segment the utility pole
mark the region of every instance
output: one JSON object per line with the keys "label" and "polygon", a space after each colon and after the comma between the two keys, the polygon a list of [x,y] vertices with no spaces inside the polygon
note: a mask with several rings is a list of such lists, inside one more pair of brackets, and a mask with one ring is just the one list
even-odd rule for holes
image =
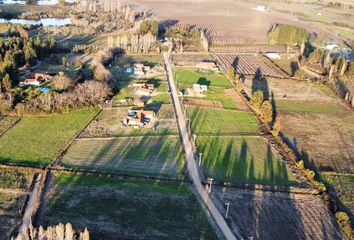
{"label": "utility pole", "polygon": [[202,162],[202,153],[199,153],[199,168],[201,166]]}
{"label": "utility pole", "polygon": [[212,178],[208,178],[208,182],[211,182],[209,184],[208,193],[211,193],[212,185],[212,183],[214,179]]}
{"label": "utility pole", "polygon": [[225,203],[226,207],[226,212],[225,217],[227,220],[228,216],[230,203]]}

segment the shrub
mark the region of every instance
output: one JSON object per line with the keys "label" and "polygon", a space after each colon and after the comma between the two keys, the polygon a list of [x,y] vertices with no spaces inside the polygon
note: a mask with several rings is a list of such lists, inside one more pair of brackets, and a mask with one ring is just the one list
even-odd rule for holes
{"label": "shrub", "polygon": [[303,160],[301,160],[296,163],[296,167],[301,170],[305,169],[304,168],[304,164]]}
{"label": "shrub", "polygon": [[326,187],[323,183],[316,181],[313,182],[313,183],[316,188],[321,192],[325,192],[326,191]]}
{"label": "shrub", "polygon": [[235,80],[235,73],[233,67],[230,66],[227,70],[227,75],[228,79],[232,81]]}
{"label": "shrub", "polygon": [[263,119],[268,123],[272,121],[273,117],[273,109],[272,104],[268,101],[264,101],[261,106],[261,107],[260,111]]}
{"label": "shrub", "polygon": [[262,91],[260,90],[256,90],[258,91],[254,92],[251,98],[251,105],[255,107],[258,111],[259,109],[262,104],[264,100],[264,96]]}
{"label": "shrub", "polygon": [[350,219],[347,213],[340,211],[336,213],[335,216],[337,220],[337,221],[342,228],[342,229],[348,236],[352,238],[353,236],[353,230],[351,226]]}
{"label": "shrub", "polygon": [[64,73],[59,73],[59,75],[55,76],[52,81],[51,85],[54,90],[59,91],[64,91],[74,86],[74,82],[70,77],[63,74]]}

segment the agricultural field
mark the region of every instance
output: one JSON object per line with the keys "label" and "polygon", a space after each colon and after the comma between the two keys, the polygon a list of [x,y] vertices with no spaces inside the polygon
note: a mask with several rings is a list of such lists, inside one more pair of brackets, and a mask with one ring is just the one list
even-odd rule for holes
{"label": "agricultural field", "polygon": [[126,137],[118,138],[84,139],[77,139],[70,147],[61,161],[62,165],[75,168],[94,169],[99,169],[104,171],[129,173],[134,174],[169,176],[180,176],[182,170],[184,165],[183,158],[178,136],[164,136],[159,136]]}
{"label": "agricultural field", "polygon": [[12,125],[17,121],[18,121],[18,117],[6,116],[1,116],[0,114],[0,136]]}
{"label": "agricultural field", "polygon": [[97,113],[98,109],[87,109],[65,114],[41,116],[26,116],[22,118],[20,122],[0,137],[0,162],[6,162],[26,164],[40,166],[46,166],[52,162],[60,151],[94,116]]}
{"label": "agricultural field", "polygon": [[310,165],[316,166],[321,171],[326,170],[354,173],[352,159],[354,154],[352,150],[354,146],[353,139],[354,133],[353,114],[341,104],[339,99],[337,99],[325,89],[319,85],[307,83],[306,81],[297,81],[289,79],[276,80],[278,79],[267,78],[267,80],[258,81],[246,80],[245,85],[245,89],[250,97],[253,91],[260,89],[265,92],[266,98],[270,98],[281,120],[281,126],[282,132],[296,151]]}
{"label": "agricultural field", "polygon": [[192,3],[188,1],[172,0],[165,1],[153,0],[138,0],[138,2],[157,13],[157,17],[167,23],[189,24],[194,25],[200,28],[206,28],[208,40],[214,45],[231,45],[230,47],[245,45],[267,45],[267,33],[274,23],[292,24],[306,28],[310,32],[314,31],[320,36],[335,36],[334,33],[323,31],[317,27],[304,21],[299,20],[297,16],[275,12],[276,11],[266,12],[260,12],[255,10],[257,3],[253,3],[227,0],[209,1],[196,1]]}
{"label": "agricultural field", "polygon": [[11,4],[2,4],[0,7],[0,16],[2,17],[6,17],[17,18],[23,13],[36,11],[43,12],[53,13],[62,11],[63,13],[68,12],[69,9],[66,7],[58,6],[55,8],[51,7],[53,6],[37,5],[31,5]]}
{"label": "agricultural field", "polygon": [[194,107],[187,107],[187,115],[191,120],[191,125],[193,133],[197,134],[197,136],[202,135],[256,135],[258,131],[258,123],[256,117],[252,113],[235,111],[229,110],[217,109]]}
{"label": "agricultural field", "polygon": [[28,168],[14,167],[0,166],[0,188],[5,188],[27,190],[30,188],[31,183],[35,173],[36,172],[32,169]]}
{"label": "agricultural field", "polygon": [[244,89],[248,95],[248,96],[252,96],[252,93],[258,90],[264,91],[264,96],[266,99],[270,99],[274,98],[276,101],[285,101],[290,100],[299,102],[304,101],[308,102],[325,103],[337,103],[339,99],[335,99],[333,95],[329,93],[327,89],[322,88],[317,84],[311,84],[306,81],[301,81],[290,79],[279,79],[268,77],[264,80],[255,80],[251,78],[247,78],[244,82]]}
{"label": "agricultural field", "polygon": [[[180,90],[183,91],[188,88],[192,88],[192,84],[200,84],[208,86],[208,91],[201,97],[192,97],[199,99],[203,101],[209,101],[220,102],[223,107],[227,109],[237,109],[235,103],[224,91],[233,86],[231,84],[225,76],[221,73],[210,71],[197,71],[193,68],[185,68],[177,67],[175,71],[176,78],[177,84]],[[192,98],[187,96],[186,96],[188,98]]]}
{"label": "agricultural field", "polygon": [[25,201],[26,193],[30,188],[31,183],[34,176],[35,170],[26,168],[14,167],[0,166],[0,240],[4,240],[9,239],[19,225],[21,220],[21,211]]}
{"label": "agricultural field", "polygon": [[194,197],[189,186],[183,184],[143,181],[126,181],[88,176],[57,174],[48,196],[48,203],[40,223],[45,226],[56,224],[60,222],[71,222],[75,229],[87,227],[90,233],[90,239],[114,239],[118,236],[125,239],[217,239],[202,209]]}
{"label": "agricultural field", "polygon": [[332,186],[338,195],[339,198],[342,204],[348,208],[349,208],[352,214],[354,213],[354,197],[353,199],[354,193],[354,174],[339,174],[322,172],[321,177],[328,185]]}
{"label": "agricultural field", "polygon": [[25,200],[25,198],[23,194],[15,193],[5,193],[1,191],[0,192],[0,240],[3,240],[10,239],[10,237],[19,225],[21,221],[21,216],[20,212]]}
{"label": "agricultural field", "polygon": [[123,125],[123,120],[127,118],[129,109],[130,111],[132,107],[121,107],[109,109],[104,109],[91,123],[83,132],[80,137],[87,137],[124,136],[134,136],[157,135],[178,135],[177,123],[176,122],[173,107],[172,105],[163,104],[160,106],[154,107],[150,107],[147,109],[152,110],[157,112],[156,116],[149,125],[142,128],[136,129],[132,127],[128,127]]}
{"label": "agricultural field", "polygon": [[[229,221],[233,223],[233,226],[237,226],[244,238],[251,238],[255,240],[273,240],[296,239],[314,239],[318,240],[327,239],[344,239],[339,227],[333,215],[320,197],[308,194],[284,193],[275,193],[264,191],[257,191],[234,189],[223,189],[214,187],[214,196],[219,199],[222,203],[230,203],[229,214]],[[225,207],[220,205],[220,211],[225,212]]]}
{"label": "agricultural field", "polygon": [[261,184],[283,186],[288,186],[294,184],[294,180],[290,172],[282,161],[265,141],[260,137],[208,137],[202,136],[197,138],[196,142],[198,150],[203,154],[202,163],[206,176],[214,178],[217,181],[225,181],[235,183],[242,183]]}
{"label": "agricultural field", "polygon": [[226,73],[227,69],[232,66],[236,73],[246,75],[257,75],[270,76],[274,77],[281,78],[287,77],[287,75],[276,66],[263,56],[259,55],[249,54],[213,54],[222,70]]}
{"label": "agricultural field", "polygon": [[[354,26],[353,22],[354,22],[353,11],[352,9],[346,8],[331,7],[323,3],[316,2],[311,4],[297,3],[274,2],[270,3],[267,0],[267,5],[271,11],[281,12],[283,13],[292,14],[300,18],[305,21],[315,23],[327,31],[338,33],[339,35],[353,40],[354,36],[353,30]],[[353,2],[350,3],[353,4]]]}

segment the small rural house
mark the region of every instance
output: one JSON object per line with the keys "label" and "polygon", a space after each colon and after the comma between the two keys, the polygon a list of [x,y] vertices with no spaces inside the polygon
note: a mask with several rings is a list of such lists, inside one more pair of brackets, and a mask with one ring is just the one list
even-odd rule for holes
{"label": "small rural house", "polygon": [[128,118],[126,118],[123,122],[124,125],[138,127],[142,127],[149,124],[155,115],[156,114],[152,111],[141,110],[135,111],[136,110],[132,110],[128,112]]}
{"label": "small rural house", "polygon": [[202,93],[207,91],[207,85],[195,84],[193,84],[192,88],[194,92],[198,93]]}
{"label": "small rural house", "polygon": [[139,95],[144,96],[151,96],[151,95],[153,92],[153,90],[145,88],[146,87],[139,87],[136,93]]}
{"label": "small rural house", "polygon": [[50,80],[53,77],[47,74],[34,73],[34,74],[30,76],[31,77],[26,79],[20,84],[27,85],[38,86],[45,82]]}

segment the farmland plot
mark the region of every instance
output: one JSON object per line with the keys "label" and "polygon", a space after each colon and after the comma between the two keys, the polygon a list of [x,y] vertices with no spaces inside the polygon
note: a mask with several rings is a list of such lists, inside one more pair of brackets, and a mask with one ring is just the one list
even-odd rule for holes
{"label": "farmland plot", "polygon": [[26,116],[21,119],[21,121],[3,135],[0,139],[0,162],[4,162],[21,163],[25,164],[45,166],[52,162],[61,149],[90,121],[99,109],[87,109],[65,114],[43,116]]}
{"label": "farmland plot", "polygon": [[314,31],[321,36],[335,35],[336,34],[322,31],[318,28],[303,21],[299,20],[297,16],[282,14],[275,12],[260,12],[255,10],[257,3],[252,3],[228,0],[208,1],[196,1],[192,3],[185,0],[170,0],[166,1],[152,0],[138,0],[138,2],[157,13],[157,16],[164,22],[171,24],[193,24],[210,29],[210,39],[219,44],[227,43],[231,42],[235,45],[239,45],[246,44],[250,45],[259,44],[267,44],[267,39],[266,34],[274,23],[292,24],[298,26],[305,27],[310,32]]}
{"label": "farmland plot", "polygon": [[4,193],[0,192],[0,240],[4,240],[9,239],[19,225],[21,221],[21,216],[20,212],[21,208],[24,203],[25,199],[25,195],[20,194],[8,193]]}
{"label": "farmland plot", "polygon": [[[224,203],[229,203],[230,207],[229,211],[230,221],[234,223],[239,229],[244,237],[252,238],[256,240],[277,240],[292,239],[296,240],[311,239],[315,240],[330,239],[344,239],[333,215],[328,209],[320,197],[307,194],[307,195],[291,193],[276,193],[261,191],[257,191],[230,189],[225,190],[218,188],[214,188],[214,195]],[[225,211],[223,205],[221,211]]]}
{"label": "farmland plot", "polygon": [[306,81],[300,81],[289,79],[279,79],[268,77],[264,80],[254,80],[251,78],[246,78],[244,84],[244,88],[248,96],[252,96],[252,92],[259,90],[263,91],[265,98],[272,98],[273,93],[273,97],[276,101],[281,100],[308,101],[320,103],[328,103],[339,102],[327,93],[321,91],[318,86],[314,84],[310,84]]}
{"label": "farmland plot", "polygon": [[293,179],[290,172],[287,168],[282,160],[278,158],[269,145],[260,137],[206,137],[202,136],[197,138],[197,147],[199,152],[203,153],[203,167],[206,172],[206,175],[213,178],[217,181],[226,181],[234,183],[246,183],[274,185],[278,185],[285,186],[293,184]]}
{"label": "farmland plot", "polygon": [[350,210],[353,215],[354,211],[354,197],[353,199],[354,193],[354,174],[340,174],[328,173],[325,172],[321,173],[321,178],[328,184],[333,187],[338,194],[340,200],[342,204],[346,206]]}
{"label": "farmland plot", "polygon": [[149,108],[149,109],[157,111],[157,116],[153,119],[151,123],[143,128],[135,129],[132,127],[124,126],[122,121],[128,117],[128,111],[132,108],[122,107],[110,109],[104,109],[91,123],[83,132],[80,137],[93,137],[116,136],[132,136],[155,135],[177,135],[178,133],[177,126],[174,115],[174,111],[172,105],[167,105],[163,104],[161,107],[153,108]]}
{"label": "farmland plot", "polygon": [[[215,102],[219,102],[225,109],[235,109],[238,107],[235,103],[225,92],[230,86],[231,88],[231,84],[225,76],[220,73],[211,71],[197,71],[193,68],[182,68],[178,67],[180,68],[176,68],[176,79],[178,87],[182,91],[192,87],[193,83],[194,84],[208,85],[208,90],[200,97],[194,97],[197,99],[204,100],[207,102],[212,101],[216,103],[215,105],[219,105]],[[191,98],[189,95],[185,97]],[[200,106],[206,105],[202,103]]]}
{"label": "farmland plot", "polygon": [[182,154],[178,137],[176,136],[162,136],[146,137],[133,137],[111,138],[94,139],[76,140],[71,146],[62,160],[62,164],[66,166],[90,169],[99,169],[111,172],[136,173],[145,175],[151,175],[174,176],[178,175],[183,167]]}
{"label": "farmland plot", "polygon": [[252,113],[218,109],[212,109],[196,107],[188,107],[187,110],[188,115],[191,119],[192,124],[191,125],[193,133],[200,135],[257,135],[258,123],[255,117]]}
{"label": "farmland plot", "polygon": [[17,189],[28,190],[30,187],[35,171],[32,169],[27,168],[15,167],[0,166],[0,188],[12,188]]}
{"label": "farmland plot", "polygon": [[87,226],[90,233],[90,239],[117,239],[117,235],[122,239],[217,239],[203,211],[195,199],[188,185],[169,183],[162,183],[145,181],[141,182],[131,180],[127,182],[119,180],[86,176],[77,176],[61,174],[55,176],[54,184],[48,196],[49,200],[41,224],[45,226],[57,224],[61,222],[70,222],[76,230]]}
{"label": "farmland plot", "polygon": [[262,56],[258,55],[250,54],[213,54],[217,61],[219,66],[221,66],[222,70],[226,73],[227,69],[231,66],[233,67],[236,73],[247,75],[253,75],[257,74],[265,76],[269,76],[281,78],[287,77],[287,75],[279,68],[275,65],[268,62],[266,63]]}

